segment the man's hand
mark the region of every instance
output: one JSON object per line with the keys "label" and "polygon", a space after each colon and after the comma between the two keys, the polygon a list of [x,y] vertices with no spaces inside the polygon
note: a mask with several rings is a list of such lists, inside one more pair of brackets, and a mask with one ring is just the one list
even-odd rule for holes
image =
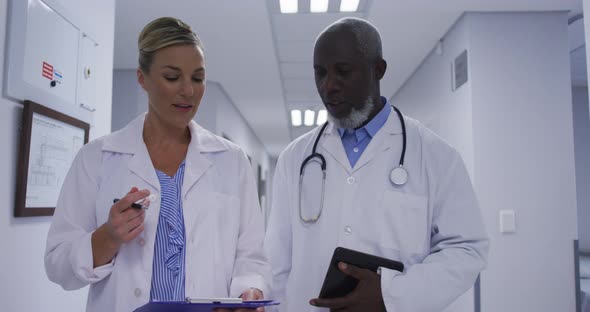
{"label": "man's hand", "polygon": [[358,284],[354,291],[343,297],[326,299],[317,298],[310,300],[310,304],[314,306],[328,308],[332,311],[366,311],[370,312],[377,311],[386,311],[382,296],[381,287],[380,276],[372,271],[341,262],[337,265],[342,272],[359,280]]}

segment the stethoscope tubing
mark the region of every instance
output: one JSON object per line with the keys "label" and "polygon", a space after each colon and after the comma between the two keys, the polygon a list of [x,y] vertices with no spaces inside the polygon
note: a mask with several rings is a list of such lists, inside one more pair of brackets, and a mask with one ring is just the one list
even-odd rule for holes
{"label": "stethoscope tubing", "polygon": [[[325,191],[326,167],[326,162],[325,158],[322,154],[317,152],[317,146],[329,122],[325,122],[319,132],[316,138],[312,149],[312,153],[304,159],[300,167],[299,188],[299,214],[300,220],[304,223],[315,223],[321,216],[323,208]],[[323,175],[322,180],[322,189],[320,205],[320,209],[318,215],[309,219],[303,217],[301,206],[302,186],[305,167],[309,161],[313,160],[315,158],[319,158],[319,161]],[[403,144],[398,167],[393,169],[390,175],[390,179],[392,183],[398,186],[404,185],[407,180],[407,171],[403,168],[405,157],[407,141],[405,123],[401,111],[392,105],[392,107],[395,111],[401,123]],[[395,176],[395,173],[402,173],[403,178],[401,178],[398,182]]]}

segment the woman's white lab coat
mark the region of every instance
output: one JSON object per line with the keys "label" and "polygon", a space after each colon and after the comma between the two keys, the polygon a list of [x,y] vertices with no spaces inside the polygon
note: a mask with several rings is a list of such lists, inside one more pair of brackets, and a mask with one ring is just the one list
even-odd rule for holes
{"label": "woman's white lab coat", "polygon": [[[341,246],[404,262],[406,268],[403,273],[382,269],[381,278],[382,293],[387,310],[391,312],[412,312],[441,311],[456,298],[472,286],[479,272],[485,267],[488,247],[488,241],[474,192],[464,165],[458,153],[433,133],[414,120],[406,117],[407,147],[404,166],[409,174],[409,181],[403,186],[394,186],[390,181],[390,171],[398,165],[402,147],[402,131],[397,114],[391,113],[384,126],[377,133],[352,170],[336,128],[329,124],[316,149],[325,157],[327,165],[325,203],[320,219],[314,224],[304,224],[300,219],[298,206],[299,186],[299,172],[302,162],[311,152],[313,144],[319,132],[318,128],[294,141],[279,157],[273,183],[272,204],[265,242],[265,247],[273,270],[274,284],[274,296],[283,301],[279,311],[315,311],[320,310],[309,305],[309,300],[318,297],[334,248]],[[309,200],[306,195],[321,189],[321,177],[303,180],[304,203]]]}
{"label": "woman's white lab coat", "polygon": [[[48,237],[45,259],[46,271],[49,279],[69,290],[83,287],[90,284],[87,311],[97,312],[110,311],[130,312],[149,301],[151,285],[154,245],[159,214],[160,185],[142,137],[144,116],[140,116],[122,130],[89,143],[78,153],[64,182]],[[258,288],[268,295],[270,284],[270,269],[262,250],[264,230],[253,177],[248,161],[239,147],[208,132],[193,121],[189,126],[192,137],[186,157],[182,194],[186,241],[186,265],[185,294],[189,297],[236,297],[249,287]],[[111,263],[94,269],[91,245],[91,233],[106,221],[114,198],[122,198],[133,186],[148,190],[159,197],[146,212],[144,232],[134,240],[123,245]]]}

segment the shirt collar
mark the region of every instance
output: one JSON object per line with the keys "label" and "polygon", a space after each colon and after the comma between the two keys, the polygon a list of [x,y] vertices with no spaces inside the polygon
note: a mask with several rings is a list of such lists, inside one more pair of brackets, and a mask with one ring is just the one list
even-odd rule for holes
{"label": "shirt collar", "polygon": [[[134,154],[138,150],[140,145],[144,145],[143,136],[143,129],[146,113],[140,115],[123,128],[111,134],[104,137],[103,151],[109,151],[113,152]],[[188,126],[191,133],[191,140],[189,144],[189,149],[196,148],[200,152],[217,152],[229,149],[229,145],[224,140],[198,125],[194,120],[191,120]]]}
{"label": "shirt collar", "polygon": [[375,117],[371,120],[364,126],[355,130],[356,129],[337,128],[338,132],[341,138],[347,133],[354,134],[358,137],[361,132],[365,132],[373,138],[376,134],[383,126],[387,120],[392,108],[385,97],[381,97],[381,101],[385,103],[383,107]]}

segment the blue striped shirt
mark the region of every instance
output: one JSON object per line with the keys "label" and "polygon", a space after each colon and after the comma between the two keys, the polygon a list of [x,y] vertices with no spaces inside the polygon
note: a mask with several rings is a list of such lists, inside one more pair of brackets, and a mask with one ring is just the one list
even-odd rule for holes
{"label": "blue striped shirt", "polygon": [[364,126],[358,129],[350,129],[338,128],[344,148],[352,168],[354,168],[354,166],[359,159],[371,140],[387,121],[389,115],[392,110],[391,106],[383,96],[381,99],[385,104],[378,114]]}
{"label": "blue striped shirt", "polygon": [[181,188],[183,180],[185,163],[183,161],[174,177],[170,177],[161,171],[156,170],[157,175],[160,183],[161,193],[161,201],[159,218],[154,249],[153,270],[150,297],[150,301],[185,301],[185,233],[181,194]]}

